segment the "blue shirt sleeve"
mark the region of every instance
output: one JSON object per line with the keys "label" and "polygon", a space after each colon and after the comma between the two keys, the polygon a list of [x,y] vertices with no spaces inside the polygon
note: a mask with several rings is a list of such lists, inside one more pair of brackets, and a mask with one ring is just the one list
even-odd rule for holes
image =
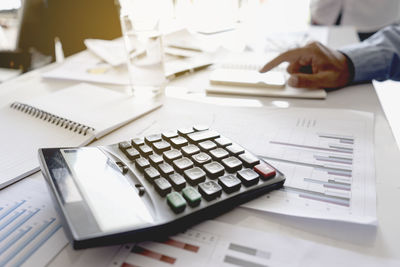
{"label": "blue shirt sleeve", "polygon": [[368,81],[374,79],[382,81],[387,79],[400,80],[400,25],[392,25],[381,30],[363,42],[341,48],[340,51],[350,58],[354,66],[354,76],[353,81],[354,83]]}

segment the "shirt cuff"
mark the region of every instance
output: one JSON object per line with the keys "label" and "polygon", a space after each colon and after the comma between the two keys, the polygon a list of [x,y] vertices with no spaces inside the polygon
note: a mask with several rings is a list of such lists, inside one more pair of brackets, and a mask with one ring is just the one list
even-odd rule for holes
{"label": "shirt cuff", "polygon": [[380,51],[380,49],[375,46],[370,46],[363,43],[351,45],[338,50],[345,55],[351,62],[353,66],[354,70],[354,75],[352,81],[353,83],[357,83],[361,82],[370,81],[379,77],[385,76],[387,68],[387,61],[385,58],[385,54]]}

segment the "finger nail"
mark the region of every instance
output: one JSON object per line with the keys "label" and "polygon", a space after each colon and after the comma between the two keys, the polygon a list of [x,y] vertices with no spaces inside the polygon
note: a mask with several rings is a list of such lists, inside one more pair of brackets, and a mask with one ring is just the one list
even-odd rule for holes
{"label": "finger nail", "polygon": [[288,81],[288,84],[291,86],[296,87],[298,84],[298,77],[294,76],[291,76]]}

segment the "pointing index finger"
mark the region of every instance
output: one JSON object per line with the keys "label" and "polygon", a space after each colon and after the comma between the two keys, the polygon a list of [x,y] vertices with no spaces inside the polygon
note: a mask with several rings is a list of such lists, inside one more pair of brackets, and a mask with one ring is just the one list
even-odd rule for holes
{"label": "pointing index finger", "polygon": [[272,69],[277,66],[283,62],[293,62],[297,60],[301,57],[303,50],[304,49],[298,48],[296,49],[290,50],[283,53],[279,55],[263,66],[259,71],[259,72],[263,73],[268,71]]}

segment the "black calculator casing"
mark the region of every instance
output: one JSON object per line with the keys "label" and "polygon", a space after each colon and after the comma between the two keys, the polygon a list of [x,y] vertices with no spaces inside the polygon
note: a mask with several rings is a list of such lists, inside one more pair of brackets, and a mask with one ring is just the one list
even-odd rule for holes
{"label": "black calculator casing", "polygon": [[[160,240],[169,236],[183,231],[189,227],[202,221],[216,217],[240,205],[275,189],[279,189],[283,186],[285,179],[283,174],[277,170],[275,176],[266,180],[260,179],[257,184],[247,187],[242,185],[239,191],[227,194],[224,192],[216,199],[209,201],[202,199],[198,207],[187,206],[185,210],[179,213],[173,212],[166,203],[166,198],[159,195],[150,182],[144,177],[142,172],[120,151],[118,144],[99,147],[67,148],[51,148],[39,149],[39,157],[41,170],[46,180],[56,208],[62,220],[64,229],[74,249],[79,249],[128,243],[150,240]],[[72,171],[70,166],[67,162],[65,152],[72,153],[83,153],[82,151],[95,155],[101,153],[102,162],[91,162],[88,167],[100,172],[106,162],[109,175],[103,179],[118,179],[129,183],[132,194],[139,194],[138,189],[134,185],[141,184],[145,190],[144,194],[138,197],[134,196],[135,201],[132,205],[132,210],[138,204],[148,210],[153,222],[139,223],[133,226],[128,225],[111,229],[100,227],[99,218],[94,215],[96,209],[101,214],[101,207],[91,208],[80,186],[77,182],[79,178],[76,171]],[[123,215],[124,211],[129,205],[123,201],[112,204],[117,215]],[[122,162],[130,168],[126,173],[122,173],[115,162]],[[82,166],[87,166],[80,158],[76,157],[76,162]],[[96,183],[88,188],[91,190],[96,188]],[[107,215],[100,215],[108,221]]]}

